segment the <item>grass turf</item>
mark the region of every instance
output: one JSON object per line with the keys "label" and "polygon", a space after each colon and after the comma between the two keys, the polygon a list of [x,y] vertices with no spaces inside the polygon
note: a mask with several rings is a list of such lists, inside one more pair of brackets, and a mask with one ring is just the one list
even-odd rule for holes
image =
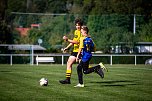
{"label": "grass turf", "polygon": [[[131,65],[115,65],[111,66],[107,65],[109,72],[105,72],[105,77],[106,78],[102,79],[95,73],[84,75],[85,88],[74,88],[73,86],[77,84],[78,80],[77,81],[76,65],[74,65],[73,70],[72,76],[71,81],[72,79],[72,84],[68,85],[63,85],[58,82],[59,80],[64,79],[65,79],[65,75],[66,65],[63,66],[59,65],[52,65],[54,64],[48,65],[33,66],[27,65],[12,65],[14,66],[6,65],[2,65],[1,63],[0,68],[0,101],[102,101],[148,101],[152,100],[152,66],[138,65],[137,66]],[[49,85],[45,87],[40,86],[38,81],[43,77],[44,77],[48,79],[49,81]]]}

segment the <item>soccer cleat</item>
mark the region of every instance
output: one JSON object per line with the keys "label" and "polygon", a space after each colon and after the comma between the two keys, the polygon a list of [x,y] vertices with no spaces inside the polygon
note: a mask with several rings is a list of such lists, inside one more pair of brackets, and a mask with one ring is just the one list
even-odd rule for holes
{"label": "soccer cleat", "polygon": [[71,84],[70,80],[64,79],[66,80],[60,80],[58,81],[62,84]]}
{"label": "soccer cleat", "polygon": [[102,68],[108,72],[108,69],[104,66],[102,62],[99,63],[99,64],[101,67]]}
{"label": "soccer cleat", "polygon": [[95,72],[99,75],[100,75],[101,78],[104,78],[104,72],[102,70],[104,69],[99,66],[97,68],[96,66]]}
{"label": "soccer cleat", "polygon": [[79,84],[81,83],[77,84],[76,86],[73,87],[84,87],[84,84]]}

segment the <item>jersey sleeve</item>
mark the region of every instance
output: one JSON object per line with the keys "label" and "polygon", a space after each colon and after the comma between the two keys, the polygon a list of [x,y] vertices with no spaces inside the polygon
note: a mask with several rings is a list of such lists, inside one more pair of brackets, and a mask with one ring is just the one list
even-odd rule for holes
{"label": "jersey sleeve", "polygon": [[80,43],[79,48],[84,48],[84,44],[83,43],[84,37],[81,37],[80,39]]}

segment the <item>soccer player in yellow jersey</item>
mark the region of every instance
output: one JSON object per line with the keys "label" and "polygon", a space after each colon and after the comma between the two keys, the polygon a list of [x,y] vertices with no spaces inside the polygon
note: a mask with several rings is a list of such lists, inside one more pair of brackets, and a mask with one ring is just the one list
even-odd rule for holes
{"label": "soccer player in yellow jersey", "polygon": [[70,81],[72,72],[72,66],[73,64],[76,60],[77,54],[79,49],[79,45],[81,34],[81,29],[82,23],[80,19],[76,19],[78,20],[75,20],[76,29],[74,33],[74,38],[71,40],[70,38],[69,40],[67,36],[63,36],[63,39],[69,42],[70,43],[66,48],[65,47],[63,51],[65,51],[71,47],[72,45],[74,47],[72,52],[68,59],[67,64],[66,75],[66,79],[58,81],[62,84],[71,84],[71,79]]}

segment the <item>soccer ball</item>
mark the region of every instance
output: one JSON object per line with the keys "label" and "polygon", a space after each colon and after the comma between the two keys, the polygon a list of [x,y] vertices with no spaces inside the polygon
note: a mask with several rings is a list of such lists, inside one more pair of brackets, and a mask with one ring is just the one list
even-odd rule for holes
{"label": "soccer ball", "polygon": [[47,86],[48,84],[48,80],[45,78],[41,78],[39,82],[41,86]]}

